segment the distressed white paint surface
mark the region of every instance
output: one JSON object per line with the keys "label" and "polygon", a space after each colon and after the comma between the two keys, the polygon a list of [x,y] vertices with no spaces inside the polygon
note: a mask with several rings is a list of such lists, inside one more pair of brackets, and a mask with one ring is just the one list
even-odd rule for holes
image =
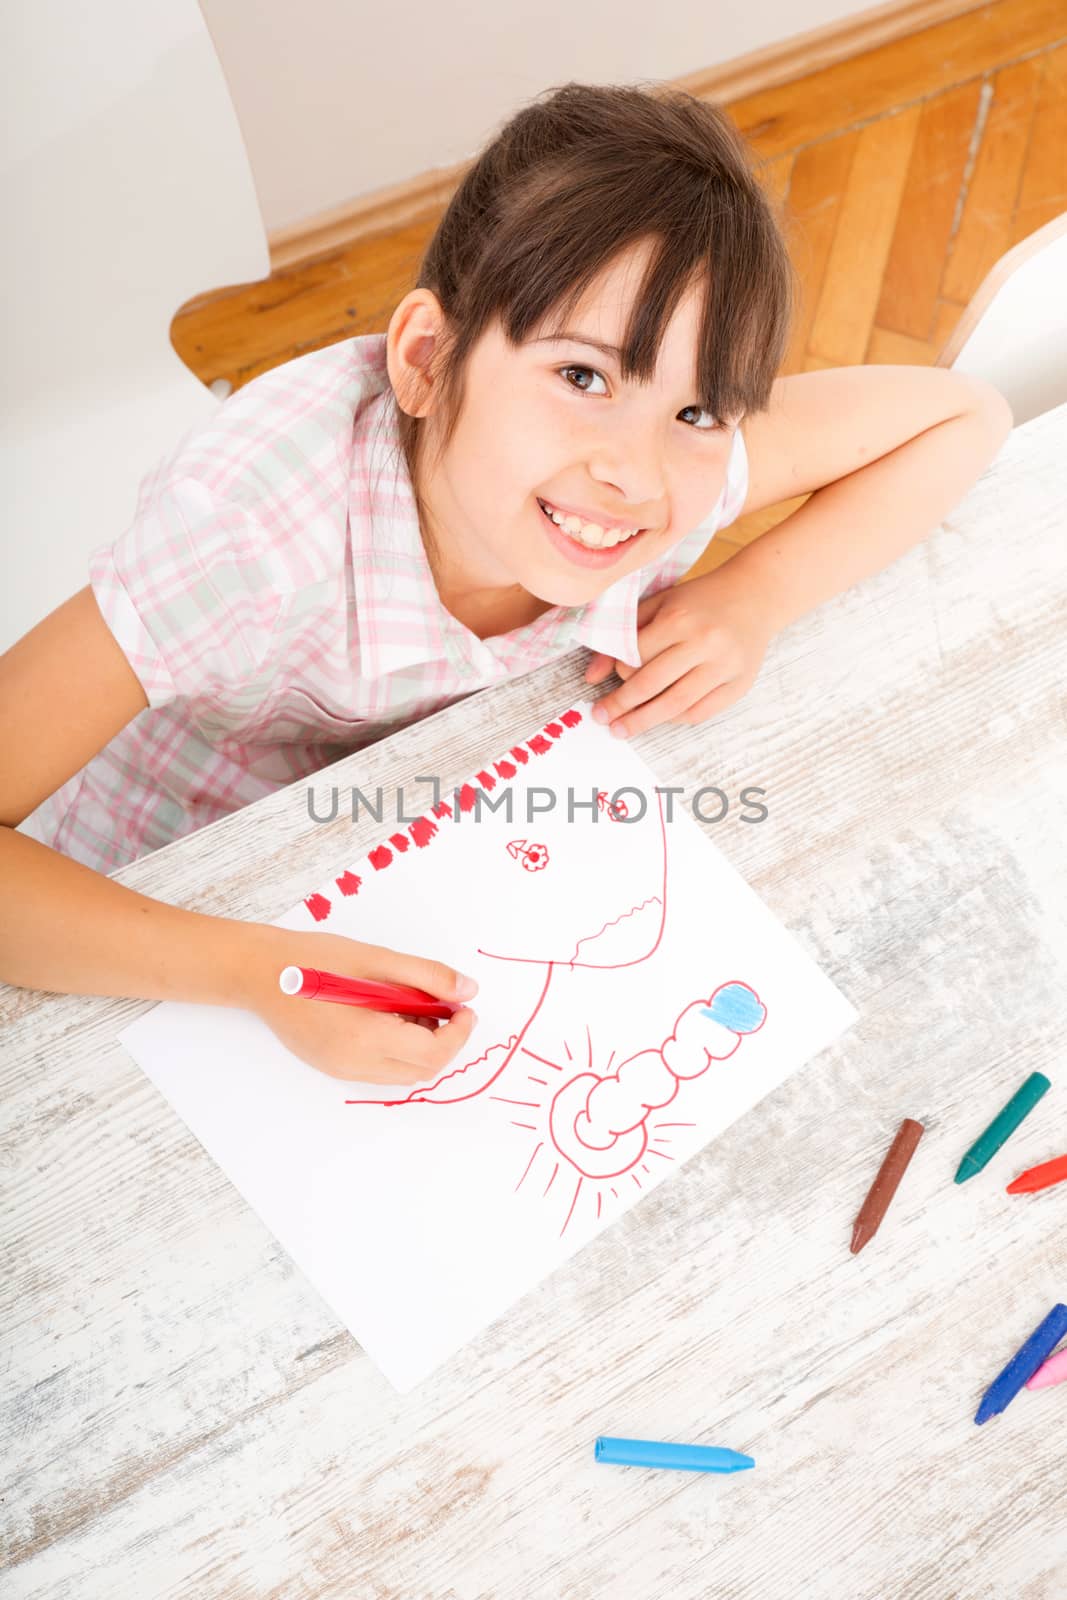
{"label": "distressed white paint surface", "polygon": [[[845,1039],[780,1088],[407,1398],[390,1389],[114,1038],[145,1005],[0,990],[6,1229],[3,1539],[6,1593],[24,1600],[557,1600],[797,1600],[1056,1600],[1067,1591],[1067,1522],[1063,1514],[1067,1390],[1028,1392],[981,1430],[971,1420],[984,1387],[1067,1287],[1067,1189],[1016,1200],[1003,1187],[1019,1169],[1067,1150],[1067,406],[1019,429],[966,501],[922,547],[782,634],[749,696],[702,729],[659,728],[638,743],[664,784],[766,787],[767,821],[745,825],[737,805],[711,836],[862,1013]],[[371,820],[311,825],[302,784],[125,869],[124,882],[204,911],[270,920],[381,829]],[[394,785],[437,771],[447,789],[514,730],[534,725],[581,691],[582,654],[458,705],[328,770],[316,787]],[[598,1466],[591,1451],[598,1432],[726,1444],[756,1456],[756,1470],[733,1478]],[[928,1129],[881,1234],[855,1259],[847,1251],[853,1215],[902,1116],[924,1119]],[[1029,1070],[1050,1075],[1054,1088],[982,1177],[954,1186],[958,1157]]]}

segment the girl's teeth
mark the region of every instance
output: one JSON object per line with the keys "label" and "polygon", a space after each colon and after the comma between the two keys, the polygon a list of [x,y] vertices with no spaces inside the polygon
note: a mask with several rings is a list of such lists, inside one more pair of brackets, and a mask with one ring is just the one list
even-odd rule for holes
{"label": "girl's teeth", "polygon": [[590,548],[605,548],[612,547],[634,535],[639,530],[608,530],[597,524],[583,524],[580,519],[572,515],[565,515],[543,503],[547,513],[555,523],[579,542]]}

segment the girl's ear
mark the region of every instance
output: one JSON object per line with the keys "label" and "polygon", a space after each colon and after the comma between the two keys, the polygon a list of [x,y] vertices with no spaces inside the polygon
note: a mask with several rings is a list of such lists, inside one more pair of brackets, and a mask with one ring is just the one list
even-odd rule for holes
{"label": "girl's ear", "polygon": [[387,367],[390,381],[401,409],[413,417],[424,417],[433,409],[434,397],[433,369],[434,358],[445,331],[445,318],[438,299],[430,289],[418,288],[403,296],[389,322],[386,339]]}

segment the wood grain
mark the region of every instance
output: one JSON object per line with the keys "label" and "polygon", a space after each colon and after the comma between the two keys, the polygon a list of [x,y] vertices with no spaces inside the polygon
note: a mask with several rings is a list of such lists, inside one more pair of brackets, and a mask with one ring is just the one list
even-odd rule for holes
{"label": "wood grain", "polygon": [[881,328],[922,340],[929,338],[942,274],[972,140],[976,133],[982,86],[975,80],[923,104],[899,206],[874,321]]}
{"label": "wood grain", "polygon": [[800,284],[800,302],[795,315],[790,348],[784,368],[787,373],[804,371],[804,360],[810,352],[811,331],[844,196],[847,191],[859,141],[859,132],[847,133],[797,152],[788,195],[787,237]]}
{"label": "wood grain", "polygon": [[1042,62],[1042,73],[1014,216],[1011,243],[1015,244],[1067,210],[1067,47],[1047,53]]}
{"label": "wood grain", "polygon": [[986,74],[1005,63],[1064,42],[1065,26],[1062,0],[1001,0],[846,60],[792,82],[730,104],[739,126],[762,156],[773,156],[834,134],[843,127],[862,124]]}
{"label": "wood grain", "polygon": [[920,339],[874,327],[868,344],[867,359],[868,364],[886,363],[897,364],[932,365],[938,361],[948,339],[960,319],[960,308],[950,301],[938,300],[935,305],[932,330],[928,339]]}
{"label": "wood grain", "polygon": [[[731,817],[707,834],[859,1009],[861,1021],[405,1398],[394,1393],[115,1039],[144,1004],[0,990],[0,1162],[6,1179],[3,1432],[10,1462],[0,1515],[8,1592],[34,1600],[600,1600],[620,1596],[747,1600],[1059,1600],[1067,1586],[1062,1510],[1062,1390],[1027,1393],[982,1430],[971,1421],[983,1388],[1065,1289],[1064,1196],[1007,1197],[1008,1178],[1062,1148],[1063,1039],[1067,1028],[1067,752],[1062,735],[1067,652],[1065,406],[1016,431],[961,505],[921,547],[780,634],[748,696],[702,728],[660,728],[635,742],[662,784],[765,787],[769,818],[757,827]],[[155,853],[117,875],[148,894],[218,914],[270,920],[376,840],[374,821],[311,824],[302,783]],[[450,787],[496,749],[582,694],[583,652],[462,702],[322,772],[313,787],[408,784],[433,771]],[[603,1467],[592,1460],[598,1432],[724,1443],[754,1454],[757,1469],[736,1479]],[[923,1119],[928,1132],[878,1238],[857,1258],[847,1250],[853,1216],[901,1116]],[[1029,1070],[1046,1070],[1055,1088],[984,1175],[959,1189],[951,1181],[959,1155]]]}
{"label": "wood grain", "polygon": [[944,265],[941,294],[961,306],[966,305],[997,260],[1011,247],[1015,204],[1024,158],[1030,142],[1031,128],[1045,58],[1033,57],[993,74],[990,86],[992,94],[971,180],[963,197],[961,220]]}
{"label": "wood grain", "polygon": [[759,176],[762,187],[771,200],[779,216],[784,212],[785,201],[788,194],[794,158],[791,152],[787,154],[759,164]]}
{"label": "wood grain", "polygon": [[[840,366],[863,362],[879,298],[879,289],[890,248],[908,167],[920,124],[920,107],[914,106],[869,125],[860,132],[850,170],[849,184],[841,205],[809,337],[809,351]],[[867,270],[857,274],[856,261],[862,257]]]}

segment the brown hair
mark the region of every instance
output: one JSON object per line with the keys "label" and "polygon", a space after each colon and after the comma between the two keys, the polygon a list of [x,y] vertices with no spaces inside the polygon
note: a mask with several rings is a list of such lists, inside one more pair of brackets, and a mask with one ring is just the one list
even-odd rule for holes
{"label": "brown hair", "polygon": [[[524,107],[506,123],[461,180],[425,252],[416,285],[433,291],[446,315],[447,332],[432,361],[438,400],[439,451],[451,440],[462,407],[466,358],[489,323],[499,317],[506,338],[517,347],[539,327],[550,312],[560,313],[559,328],[597,275],[624,249],[646,239],[656,241],[622,344],[621,370],[627,379],[652,381],[662,338],[679,299],[701,274],[706,284],[697,358],[698,404],[720,420],[766,409],[775,377],[784,357],[794,300],[796,278],[773,211],[751,167],[747,145],[724,111],[681,90],[569,83]],[[423,421],[397,407],[399,438],[421,515],[417,481]]]}

